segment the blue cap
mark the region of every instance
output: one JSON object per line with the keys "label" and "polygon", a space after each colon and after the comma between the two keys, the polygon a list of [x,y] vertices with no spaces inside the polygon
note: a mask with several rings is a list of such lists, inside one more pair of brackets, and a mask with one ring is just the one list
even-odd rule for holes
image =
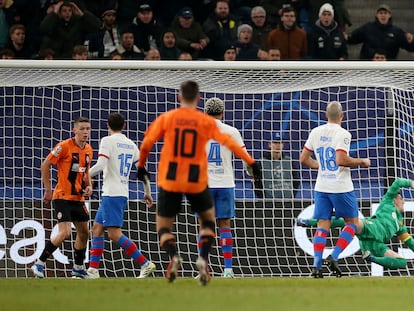
{"label": "blue cap", "polygon": [[182,8],[179,12],[178,16],[182,17],[186,19],[192,18],[193,16],[193,12],[190,7],[186,7]]}
{"label": "blue cap", "polygon": [[272,135],[272,141],[276,141],[278,142],[282,141],[282,137],[281,133],[277,132],[274,132]]}

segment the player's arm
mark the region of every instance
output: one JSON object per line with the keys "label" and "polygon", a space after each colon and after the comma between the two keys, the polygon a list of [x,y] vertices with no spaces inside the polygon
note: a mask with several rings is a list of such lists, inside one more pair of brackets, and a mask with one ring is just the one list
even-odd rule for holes
{"label": "player's arm", "polygon": [[51,186],[51,175],[50,170],[52,163],[49,159],[45,159],[41,165],[41,169],[42,181],[45,189],[44,198],[43,196],[44,204],[46,207],[50,206],[50,203],[52,199],[53,195],[52,189]]}
{"label": "player's arm", "polygon": [[109,159],[108,158],[108,157],[100,155],[98,158],[97,163],[91,167],[89,171],[89,175],[91,178],[97,175],[103,171],[107,164]]}
{"label": "player's arm", "polygon": [[414,251],[414,241],[412,237],[409,233],[406,232],[402,234],[397,237],[409,248],[413,251]]}
{"label": "player's arm", "polygon": [[319,167],[319,166],[318,162],[314,159],[312,158],[312,154],[313,152],[305,146],[302,151],[300,157],[300,163],[310,168],[314,169],[318,169]]}
{"label": "player's arm", "polygon": [[146,167],[138,167],[137,165],[137,178],[143,183],[144,187],[144,199],[148,208],[150,208],[153,204],[153,199],[151,193],[150,179],[148,171],[144,168]]}
{"label": "player's arm", "polygon": [[337,165],[345,167],[353,167],[362,166],[367,168],[370,167],[370,159],[368,158],[354,158],[348,155],[346,151],[344,150],[336,150],[336,161]]}

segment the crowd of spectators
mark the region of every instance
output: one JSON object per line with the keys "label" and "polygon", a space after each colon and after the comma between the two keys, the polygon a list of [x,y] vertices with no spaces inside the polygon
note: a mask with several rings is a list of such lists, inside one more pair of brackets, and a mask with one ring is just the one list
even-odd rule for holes
{"label": "crowd of spectators", "polygon": [[52,0],[0,0],[0,59],[79,59],[185,60],[348,60],[348,45],[361,44],[360,60],[374,59],[377,52],[383,55],[386,60],[397,59],[400,48],[410,52],[414,51],[413,35],[393,24],[391,8],[386,3],[372,9],[375,19],[347,34],[347,28],[352,25],[344,0],[251,0],[171,1],[167,3],[157,0],[74,0],[70,1]]}

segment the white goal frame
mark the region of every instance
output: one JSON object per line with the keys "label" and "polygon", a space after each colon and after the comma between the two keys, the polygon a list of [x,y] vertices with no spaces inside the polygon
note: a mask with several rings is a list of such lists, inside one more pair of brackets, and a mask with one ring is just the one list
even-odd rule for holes
{"label": "white goal frame", "polygon": [[[0,215],[4,220],[0,225],[0,242],[4,247],[0,252],[0,277],[30,277],[28,268],[44,245],[42,241],[49,238],[55,223],[52,211],[44,208],[39,197],[43,190],[38,184],[38,166],[27,167],[23,146],[12,145],[26,140],[33,143],[35,151],[29,153],[39,162],[53,146],[51,142],[67,138],[70,133],[70,118],[66,113],[79,114],[84,110],[87,114],[100,117],[93,119],[94,131],[100,133],[91,138],[95,151],[103,132],[108,104],[131,116],[147,112],[143,110],[145,100],[149,97],[153,110],[142,121],[126,119],[134,123],[127,134],[139,140],[150,121],[159,113],[176,106],[175,96],[182,81],[192,79],[199,83],[203,101],[218,94],[229,103],[226,107],[238,120],[224,119],[232,125],[249,124],[241,131],[247,146],[256,158],[261,155],[269,132],[284,130],[287,137],[296,141],[296,145],[287,141],[288,147],[295,146],[294,155],[301,151],[299,147],[315,122],[323,122],[323,108],[329,99],[339,98],[353,102],[350,114],[359,120],[348,119],[345,126],[352,127],[367,122],[366,132],[353,128],[359,139],[373,131],[377,138],[384,134],[380,156],[374,148],[362,147],[361,154],[370,153],[382,164],[372,170],[375,181],[366,180],[367,176],[361,169],[355,170],[355,182],[375,190],[363,188],[362,195],[375,192],[375,196],[360,200],[361,213],[370,216],[372,205],[377,204],[386,183],[396,177],[411,178],[414,146],[410,127],[414,122],[411,106],[414,89],[414,62],[406,61],[378,62],[355,61],[339,62],[294,62],[138,61],[126,61],[0,60],[0,113],[0,124],[4,135],[0,139],[4,167],[0,169]],[[312,260],[310,245],[313,230],[295,227],[295,218],[302,213],[309,216],[313,196],[282,200],[259,199],[244,192],[243,186],[251,187],[250,182],[235,159],[241,199],[237,197],[237,214],[234,223],[235,246],[233,254],[235,271],[238,276],[307,276]],[[137,184],[134,189],[137,197],[130,200],[124,230],[157,265],[156,276],[163,276],[168,260],[158,246],[154,223],[155,211],[145,209],[141,202],[142,188]],[[197,223],[192,215],[184,211],[178,222],[178,246],[184,258],[183,277],[196,274],[193,264],[197,255],[196,246]],[[111,277],[137,276],[138,268],[112,243],[107,242],[101,275]],[[47,264],[48,277],[69,276],[71,267],[73,240],[68,240]],[[340,263],[348,275],[372,275],[371,266],[360,258],[358,243],[356,238]],[[222,274],[221,251],[217,241],[211,256],[211,266],[214,277]],[[302,112],[290,102],[303,103],[316,117],[315,121],[301,120]],[[6,171],[9,162],[17,172],[23,171],[22,181],[33,180],[21,186]],[[381,275],[414,275],[414,268],[410,260],[408,268],[398,271],[381,271]],[[54,93],[72,92],[66,101],[55,107]],[[46,145],[37,145],[37,138],[45,133],[51,136]],[[116,94],[113,104],[107,99],[101,102],[99,96],[104,93]],[[125,89],[133,89],[131,98],[116,97]],[[298,167],[310,179],[310,188],[314,180],[314,172]],[[11,162],[8,155],[19,156],[23,152],[23,167],[15,159]],[[93,108],[83,103],[79,95],[88,94],[88,103],[96,103]],[[93,216],[100,201],[92,200],[90,205]],[[392,139],[396,129],[403,132],[401,140]],[[404,248],[403,255],[409,259],[414,258],[414,253]],[[338,233],[334,229],[325,257]],[[156,108],[158,98],[164,98],[162,110]],[[411,203],[414,196],[407,190],[404,197]],[[297,122],[295,129],[285,128],[286,123]],[[157,191],[155,184],[155,170],[151,180],[153,192]],[[414,233],[414,227],[408,217],[406,226]],[[279,99],[271,94],[287,94],[287,99]],[[400,251],[401,245],[396,241],[392,241],[392,246]],[[377,99],[381,112],[373,113]],[[161,145],[157,144],[152,152],[158,155]],[[63,128],[49,129],[49,125],[55,123]],[[256,148],[257,140],[263,141],[262,148]],[[46,111],[40,119],[37,109]],[[399,157],[407,160],[399,167]],[[138,101],[137,105],[128,106],[130,101]],[[29,97],[45,96],[37,101]],[[271,101],[278,102],[275,106],[266,105]],[[255,120],[257,108],[262,114]],[[16,186],[23,187],[17,196]],[[359,101],[371,105],[364,108]],[[77,102],[76,108],[71,102],[72,98]],[[263,103],[258,109],[254,103]],[[295,114],[285,115],[293,109]],[[32,118],[26,125],[26,118]],[[410,208],[408,216],[413,216]]]}

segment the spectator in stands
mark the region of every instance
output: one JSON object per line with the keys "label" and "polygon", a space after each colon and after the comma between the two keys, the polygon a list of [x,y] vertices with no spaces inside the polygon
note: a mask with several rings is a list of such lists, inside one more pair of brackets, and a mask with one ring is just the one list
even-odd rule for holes
{"label": "spectator in stands", "polygon": [[117,19],[120,26],[122,28],[129,26],[132,22],[135,17],[136,17],[136,13],[138,12],[140,4],[142,3],[142,1],[132,0],[118,0],[117,3],[118,3],[117,10]]}
{"label": "spectator in stands", "polygon": [[237,49],[237,53],[236,60],[240,61],[255,60],[263,60],[267,59],[267,52],[261,49],[258,44],[252,43],[252,27],[247,24],[243,24],[238,27],[238,39],[235,44]]}
{"label": "spectator in stands", "polygon": [[270,32],[268,36],[268,48],[279,48],[281,52],[281,60],[299,60],[304,59],[307,55],[307,36],[304,30],[296,26],[296,13],[293,7],[286,7],[282,9],[281,18],[281,24],[275,29]]}
{"label": "spectator in stands", "polygon": [[103,12],[101,17],[103,22],[101,29],[96,32],[91,33],[86,36],[85,45],[88,45],[89,57],[92,58],[109,58],[111,53],[119,46],[121,42],[120,37],[121,30],[117,22],[117,14],[116,10],[112,8],[108,8]]}
{"label": "spectator in stands", "polygon": [[312,59],[319,60],[345,60],[348,56],[347,45],[343,34],[334,18],[334,10],[331,4],[325,3],[320,7],[319,18],[313,26],[308,38],[309,55]]}
{"label": "spectator in stands", "polygon": [[253,7],[261,5],[260,4],[261,0],[231,0],[230,3],[230,8],[233,13],[233,14],[240,24],[249,24],[251,20],[251,11]]}
{"label": "spectator in stands", "polygon": [[9,36],[10,40],[7,48],[13,51],[16,59],[29,59],[33,58],[33,52],[30,46],[27,44],[25,26],[21,24],[15,24],[10,27],[9,32]]}
{"label": "spectator in stands", "polygon": [[268,60],[273,61],[280,61],[281,59],[281,53],[279,49],[277,48],[272,48],[274,49],[269,49],[268,52]]}
{"label": "spectator in stands", "polygon": [[225,48],[225,50],[223,58],[224,61],[235,61],[236,59],[237,53],[237,49],[235,45],[229,45],[229,46]]}
{"label": "spectator in stands", "polygon": [[196,59],[200,57],[202,52],[206,47],[210,41],[206,34],[204,32],[201,26],[198,22],[194,21],[193,11],[188,7],[183,7],[179,12],[176,18],[173,22],[171,27],[174,32],[176,36],[176,45],[181,51],[185,51],[191,54],[193,59]]}
{"label": "spectator in stands", "polygon": [[[338,25],[339,29],[343,32],[345,31],[347,26],[349,27],[352,25],[349,13],[344,0],[329,0],[329,3],[333,6],[335,13],[334,17]],[[309,16],[308,18],[310,26],[314,25],[317,20],[318,20],[320,7],[328,1],[325,0],[312,0],[308,2],[308,8]]]}
{"label": "spectator in stands", "polygon": [[122,54],[121,54],[116,50],[110,54],[110,59],[113,60],[123,60]]}
{"label": "spectator in stands", "polygon": [[[1,12],[2,3],[6,4],[3,10],[4,16],[7,21],[7,25],[10,27],[16,24],[22,24],[25,28],[25,44],[35,55],[38,52],[41,39],[39,28],[40,22],[42,17],[41,12],[39,1],[27,0],[4,0],[0,2],[0,10]],[[1,38],[1,32],[0,35]]]}
{"label": "spectator in stands", "polygon": [[222,59],[225,47],[229,45],[234,43],[237,39],[237,31],[238,23],[234,16],[230,14],[229,0],[217,0],[214,11],[206,20],[203,25],[204,31],[209,38],[210,39],[210,43],[206,50],[204,56],[216,60],[220,60]]}
{"label": "spectator in stands", "polygon": [[387,61],[386,51],[385,53],[385,51],[381,49],[376,49],[378,50],[375,50],[372,57],[372,61]]}
{"label": "spectator in stands", "polygon": [[363,43],[360,52],[360,60],[371,60],[375,49],[382,49],[386,51],[386,56],[388,60],[393,60],[397,59],[400,47],[410,52],[414,51],[413,34],[406,32],[392,23],[391,9],[388,5],[382,4],[377,8],[375,21],[367,23],[353,31],[347,38],[347,44],[354,44]]}
{"label": "spectator in stands", "polygon": [[293,169],[293,166],[291,158],[283,153],[284,145],[281,134],[278,132],[274,132],[268,146],[271,152],[265,152],[263,157],[260,162],[263,176],[261,181],[253,183],[255,184],[254,190],[257,197],[273,199],[276,198],[284,199],[289,198],[294,198],[299,180],[296,173]]}
{"label": "spectator in stands", "polygon": [[127,28],[123,30],[121,34],[121,44],[122,45],[118,46],[117,51],[121,54],[123,59],[136,60],[143,60],[145,55],[144,54],[142,50],[134,44],[134,33],[132,27],[125,27]]}
{"label": "spectator in stands", "polygon": [[0,52],[0,58],[3,59],[14,59],[15,56],[13,51],[9,49],[1,49]]}
{"label": "spectator in stands", "polygon": [[74,46],[72,54],[72,59],[75,60],[87,60],[88,58],[88,50],[86,46],[82,45],[78,45]]}
{"label": "spectator in stands", "polygon": [[180,51],[176,45],[176,38],[174,32],[171,30],[167,30],[162,34],[161,39],[159,51],[162,60],[177,60],[180,53]]}
{"label": "spectator in stands", "polygon": [[145,3],[140,5],[136,16],[133,21],[134,26],[135,24],[134,35],[134,41],[136,45],[146,52],[152,48],[158,48],[160,44],[159,40],[162,33],[162,27],[158,21],[154,18],[153,9],[149,3]]}
{"label": "spectator in stands", "polygon": [[39,59],[44,60],[53,60],[55,55],[54,51],[51,49],[50,49],[46,48],[48,49],[43,49],[39,51]]}
{"label": "spectator in stands", "polygon": [[118,5],[118,2],[122,2],[124,1],[112,0],[79,0],[78,3],[80,3],[84,9],[90,12],[96,16],[98,17],[102,16],[104,12],[108,10],[108,8],[114,9],[115,11]]}
{"label": "spectator in stands", "polygon": [[178,57],[178,60],[190,61],[193,60],[193,59],[190,53],[184,51],[180,52],[180,53]]}
{"label": "spectator in stands", "polygon": [[144,60],[161,60],[160,54],[159,50],[155,48],[151,48],[146,54]]}
{"label": "spectator in stands", "polygon": [[[294,8],[298,15],[297,18],[298,25],[301,25],[302,23],[307,23],[308,18],[307,7],[307,0],[262,0],[261,3],[267,14],[267,19],[272,28],[276,27],[280,24],[281,20],[282,10],[283,8],[290,7]],[[299,16],[303,15],[303,22],[299,17]]]}
{"label": "spectator in stands", "polygon": [[255,6],[251,11],[251,19],[250,23],[252,27],[253,31],[252,38],[252,42],[258,45],[263,50],[267,50],[267,41],[268,35],[273,28],[267,23],[266,16],[266,12],[264,8],[260,6]]}
{"label": "spectator in stands", "polygon": [[42,48],[50,48],[54,50],[56,58],[71,58],[74,45],[83,44],[85,33],[92,32],[99,30],[101,23],[99,19],[89,12],[80,10],[78,6],[73,2],[66,2],[60,1],[56,4],[52,5],[49,9],[50,11],[40,24],[40,31],[45,34],[43,39]]}

